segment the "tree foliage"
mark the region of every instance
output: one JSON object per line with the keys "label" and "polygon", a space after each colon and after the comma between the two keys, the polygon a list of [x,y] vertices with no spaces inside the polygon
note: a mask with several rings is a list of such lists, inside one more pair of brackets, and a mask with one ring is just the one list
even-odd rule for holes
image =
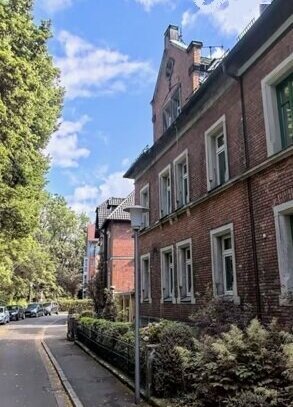
{"label": "tree foliage", "polygon": [[5,4],[0,4],[0,225],[1,233],[11,239],[26,237],[33,230],[37,223],[40,200],[40,194],[44,185],[44,175],[48,167],[48,161],[42,152],[55,128],[60,111],[63,91],[58,82],[59,73],[52,63],[52,59],[47,50],[47,41],[51,35],[49,22],[42,22],[40,26],[36,26],[31,15],[32,1],[28,0],[11,0]]}
{"label": "tree foliage", "polygon": [[84,216],[78,216],[68,208],[63,198],[47,195],[44,191],[46,173],[49,167],[49,160],[44,154],[44,149],[57,126],[62,104],[63,92],[59,82],[59,71],[54,65],[46,45],[51,35],[50,22],[42,22],[36,26],[32,14],[32,0],[8,0],[0,2],[0,260],[0,301],[37,298],[43,293],[46,297],[54,296],[63,292],[74,294],[78,287],[82,262],[82,252],[84,248],[84,227],[86,220]]}
{"label": "tree foliage", "polygon": [[78,215],[72,210],[68,206],[64,198],[60,196],[48,194],[40,216],[40,227],[37,234],[37,238],[40,243],[47,248],[55,264],[57,280],[58,285],[62,288],[63,292],[74,297],[81,285],[82,267],[86,241],[86,226],[88,222],[88,218],[84,214]]}

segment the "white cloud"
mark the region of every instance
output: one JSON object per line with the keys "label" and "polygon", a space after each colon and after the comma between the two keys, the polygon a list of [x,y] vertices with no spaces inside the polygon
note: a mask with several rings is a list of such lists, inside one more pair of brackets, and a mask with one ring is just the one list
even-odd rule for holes
{"label": "white cloud", "polygon": [[122,167],[126,167],[130,165],[130,159],[129,158],[125,158],[123,159],[121,165],[122,163]]}
{"label": "white cloud", "polygon": [[181,23],[182,27],[188,27],[193,25],[197,17],[197,13],[190,10],[186,10],[183,14]]}
{"label": "white cloud", "polygon": [[135,1],[143,6],[146,11],[150,11],[154,6],[165,4],[172,4],[171,0],[135,0]]}
{"label": "white cloud", "polygon": [[153,80],[155,76],[152,68],[149,62],[135,60],[131,60],[129,56],[118,51],[107,48],[98,47],[66,31],[63,31],[59,34],[58,39],[64,51],[64,56],[56,58],[56,63],[59,67],[61,71],[61,80],[67,91],[67,97],[71,99],[78,97],[89,97],[101,94],[109,94],[125,92],[131,84],[143,84],[147,81]]}
{"label": "white cloud", "polygon": [[96,207],[101,203],[111,197],[118,197],[122,198],[127,196],[134,188],[133,181],[123,178],[123,172],[118,171],[107,175],[101,181],[100,185],[84,184],[75,188],[72,195],[67,197],[67,201],[72,209],[79,213],[84,212],[93,219]]}
{"label": "white cloud", "polygon": [[198,9],[195,13],[188,10],[183,13],[182,20],[182,24],[186,27],[194,25],[196,19],[205,16],[209,17],[216,27],[226,34],[240,34],[253,18],[257,18],[259,15],[259,5],[262,0],[214,0],[207,4],[205,0],[193,0]]}
{"label": "white cloud", "polygon": [[216,47],[212,53],[211,57],[214,58],[218,59],[223,57],[224,53],[225,55],[225,50],[221,47]]}
{"label": "white cloud", "polygon": [[83,148],[79,146],[78,141],[78,135],[83,129],[85,125],[89,120],[88,116],[82,116],[79,120],[75,122],[71,121],[61,121],[59,128],[53,135],[45,151],[45,153],[49,155],[52,161],[52,165],[58,167],[67,168],[74,167],[78,167],[78,162],[81,158],[85,158],[89,156],[90,152],[87,148]]}
{"label": "white cloud", "polygon": [[54,13],[67,8],[69,7],[73,4],[73,0],[41,0],[41,7],[43,7],[46,11],[50,13]]}

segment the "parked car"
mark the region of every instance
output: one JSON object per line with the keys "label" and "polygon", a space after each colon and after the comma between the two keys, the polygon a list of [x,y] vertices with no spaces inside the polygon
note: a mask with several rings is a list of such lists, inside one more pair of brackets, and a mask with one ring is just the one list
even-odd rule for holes
{"label": "parked car", "polygon": [[58,303],[54,302],[43,303],[44,310],[44,314],[47,315],[52,315],[54,312],[57,316],[58,315],[59,309]]}
{"label": "parked car", "polygon": [[44,316],[44,312],[43,305],[38,303],[32,303],[28,305],[25,311],[25,317],[35,317]]}
{"label": "parked car", "polygon": [[10,316],[10,320],[14,320],[17,321],[20,319],[25,319],[25,311],[22,306],[16,305],[10,305],[6,307],[9,312]]}
{"label": "parked car", "polygon": [[10,322],[10,319],[9,312],[6,307],[7,306],[0,306],[0,324],[5,324]]}

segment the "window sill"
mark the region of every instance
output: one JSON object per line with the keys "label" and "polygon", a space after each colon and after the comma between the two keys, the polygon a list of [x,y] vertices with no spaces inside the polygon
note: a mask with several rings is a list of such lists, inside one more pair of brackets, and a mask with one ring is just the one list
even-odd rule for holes
{"label": "window sill", "polygon": [[151,304],[152,302],[153,301],[149,298],[147,299],[145,299],[141,300],[141,304]]}
{"label": "window sill", "polygon": [[161,298],[161,304],[174,304],[176,303],[176,299],[171,297],[172,298]]}
{"label": "window sill", "polygon": [[178,304],[194,304],[195,302],[195,298],[193,297],[187,297],[183,298],[178,298],[177,301]]}
{"label": "window sill", "polygon": [[230,294],[232,295],[224,294],[226,295],[218,295],[215,297],[224,301],[231,302],[232,302],[236,305],[240,305],[241,304],[241,300],[239,296]]}

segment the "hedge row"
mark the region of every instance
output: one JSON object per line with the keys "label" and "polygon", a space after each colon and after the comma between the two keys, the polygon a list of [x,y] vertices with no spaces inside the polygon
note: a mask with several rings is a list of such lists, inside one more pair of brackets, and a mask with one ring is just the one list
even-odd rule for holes
{"label": "hedge row", "polygon": [[[153,323],[141,329],[142,351],[146,344],[158,344],[154,361],[153,388],[157,396],[168,398],[172,397],[176,407],[212,407],[217,406],[240,407],[260,407],[264,406],[293,407],[293,334],[280,330],[275,321],[267,329],[261,325],[258,320],[253,319],[246,328],[241,329],[234,325],[230,327],[229,331],[216,336],[202,336],[196,338],[192,329],[185,324],[164,320],[158,323]],[[89,327],[95,332],[114,337],[130,344],[134,344],[134,333],[132,324],[83,317],[79,319],[81,325]]]}
{"label": "hedge row", "polygon": [[93,310],[94,308],[92,300],[88,299],[84,299],[80,300],[76,299],[64,299],[60,298],[62,299],[58,299],[59,309],[61,311],[72,313],[76,313],[80,314],[84,311]]}

